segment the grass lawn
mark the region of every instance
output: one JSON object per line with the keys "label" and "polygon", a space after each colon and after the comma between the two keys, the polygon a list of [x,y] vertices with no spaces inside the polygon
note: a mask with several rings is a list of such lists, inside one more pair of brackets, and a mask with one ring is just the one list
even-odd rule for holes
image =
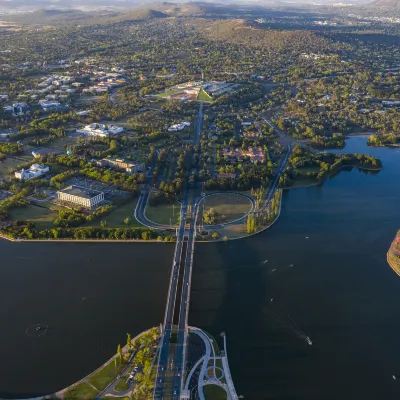
{"label": "grass lawn", "polygon": [[29,205],[28,207],[17,208],[10,210],[10,215],[11,219],[16,220],[25,220],[34,222],[38,230],[48,229],[53,227],[53,221],[58,217],[58,213],[47,208],[44,208],[33,205]]}
{"label": "grass lawn", "polygon": [[165,92],[157,94],[156,96],[160,97],[165,98],[169,96],[177,93],[185,91],[182,89],[174,89],[172,90],[168,90]]}
{"label": "grass lawn", "polygon": [[77,137],[70,136],[66,136],[58,139],[48,144],[46,147],[59,150],[61,151],[65,151],[66,150],[66,146],[69,146],[76,143],[77,139]]}
{"label": "grass lawn", "polygon": [[[181,203],[175,202],[170,204],[164,204],[153,207],[147,205],[145,212],[146,217],[151,221],[156,223],[170,225],[170,218],[173,225],[178,225],[179,221],[180,209]],[[173,211],[173,205],[175,206]],[[174,218],[173,216],[174,213]]]}
{"label": "grass lawn", "polygon": [[126,378],[121,378],[114,387],[115,391],[124,391],[130,388],[128,383],[127,385]]}
{"label": "grass lawn", "polygon": [[206,400],[227,400],[227,395],[224,389],[216,385],[207,385],[203,387],[203,391]]}
{"label": "grass lawn", "polygon": [[213,98],[206,93],[203,89],[201,89],[198,95],[197,100],[209,102],[212,102],[213,100]]}
{"label": "grass lawn", "polygon": [[69,390],[64,394],[64,399],[69,400],[91,400],[95,399],[99,392],[86,383],[84,382],[83,382]]}
{"label": "grass lawn", "polygon": [[246,213],[250,211],[251,207],[251,203],[247,198],[237,195],[232,195],[218,194],[216,195],[208,196],[200,203],[202,208],[204,204],[204,209],[207,210],[211,208],[215,209],[221,216],[216,223],[227,222],[235,220],[243,217]]}
{"label": "grass lawn", "polygon": [[15,168],[24,162],[7,158],[5,160],[0,162],[0,176],[1,178],[5,178],[10,176],[8,170],[10,168]]}
{"label": "grass lawn", "polygon": [[[101,219],[107,221],[107,228],[114,228],[141,227],[141,226],[134,217],[134,213],[137,202],[137,199],[133,199],[127,203],[117,208],[109,214],[105,215],[100,219],[86,223],[82,226],[100,227],[100,223]],[[130,219],[130,223],[127,225],[123,222],[128,216]]]}
{"label": "grass lawn", "polygon": [[113,361],[107,365],[95,374],[91,376],[88,380],[90,383],[100,391],[104,390],[118,375],[122,371],[126,364],[119,364],[116,368]]}

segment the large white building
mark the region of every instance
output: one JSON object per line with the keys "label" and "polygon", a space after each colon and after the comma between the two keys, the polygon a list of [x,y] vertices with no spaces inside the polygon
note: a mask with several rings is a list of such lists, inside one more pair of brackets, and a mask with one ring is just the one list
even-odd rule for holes
{"label": "large white building", "polygon": [[191,124],[188,122],[181,122],[183,123],[175,124],[173,125],[168,128],[168,132],[175,132],[183,130],[185,128],[190,126]]}
{"label": "large white building", "polygon": [[49,172],[49,167],[45,166],[46,165],[33,164],[30,168],[26,170],[24,169],[15,172],[15,178],[22,180],[28,180],[36,178],[41,176]]}
{"label": "large white building", "polygon": [[77,130],[77,133],[86,134],[84,135],[93,136],[106,137],[110,135],[115,135],[120,133],[124,131],[124,128],[113,125],[107,125],[94,123],[89,125],[88,125],[83,128]]}
{"label": "large white building", "polygon": [[87,208],[91,208],[95,207],[104,201],[104,192],[102,192],[73,185],[63,189],[57,192],[57,196],[59,201],[71,203]]}

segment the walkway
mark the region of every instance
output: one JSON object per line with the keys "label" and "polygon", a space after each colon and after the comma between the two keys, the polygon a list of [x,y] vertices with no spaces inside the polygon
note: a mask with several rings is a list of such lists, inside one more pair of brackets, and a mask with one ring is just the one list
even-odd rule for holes
{"label": "walkway", "polygon": [[[227,392],[228,400],[238,400],[239,398],[236,392],[230,371],[228,362],[227,353],[226,338],[225,334],[223,335],[224,341],[224,351],[221,351],[220,355],[216,354],[212,340],[205,332],[198,328],[190,327],[189,331],[199,336],[203,341],[206,349],[204,355],[193,367],[188,376],[185,386],[185,393],[189,392],[190,381],[195,371],[202,362],[201,370],[198,379],[197,385],[198,389],[198,393],[200,400],[205,400],[203,391],[203,387],[207,385],[218,385]],[[216,370],[222,371],[221,376],[217,377],[215,373]],[[209,371],[213,370],[213,376],[209,376]],[[209,367],[211,363],[213,366]]]}

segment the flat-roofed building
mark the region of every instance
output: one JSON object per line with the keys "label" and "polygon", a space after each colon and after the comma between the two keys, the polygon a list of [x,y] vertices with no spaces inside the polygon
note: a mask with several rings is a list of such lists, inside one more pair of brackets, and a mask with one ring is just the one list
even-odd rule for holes
{"label": "flat-roofed building", "polygon": [[97,165],[101,167],[108,167],[117,169],[122,170],[129,174],[138,173],[136,172],[144,171],[145,169],[145,165],[144,163],[140,163],[128,162],[123,159],[106,158],[101,160],[97,161]]}
{"label": "flat-roofed building", "polygon": [[49,172],[49,167],[44,165],[40,165],[35,163],[36,164],[31,165],[29,169],[25,170],[26,169],[23,169],[14,173],[16,179],[23,180],[28,180],[32,179],[37,178]]}
{"label": "flat-roofed building", "polygon": [[72,185],[61,190],[57,192],[57,196],[59,201],[71,203],[87,208],[91,208],[95,207],[104,201],[104,193],[96,190],[88,189],[78,186]]}

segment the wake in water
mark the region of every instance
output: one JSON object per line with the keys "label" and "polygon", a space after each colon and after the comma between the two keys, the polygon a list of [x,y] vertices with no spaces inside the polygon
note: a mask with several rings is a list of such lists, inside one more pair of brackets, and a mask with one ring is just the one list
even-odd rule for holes
{"label": "wake in water", "polygon": [[265,309],[265,312],[276,322],[281,326],[292,333],[300,339],[305,341],[308,345],[312,345],[312,341],[306,334],[297,324],[296,322],[290,314],[279,310],[276,306],[276,302],[274,302],[274,298],[271,298],[269,304]]}

